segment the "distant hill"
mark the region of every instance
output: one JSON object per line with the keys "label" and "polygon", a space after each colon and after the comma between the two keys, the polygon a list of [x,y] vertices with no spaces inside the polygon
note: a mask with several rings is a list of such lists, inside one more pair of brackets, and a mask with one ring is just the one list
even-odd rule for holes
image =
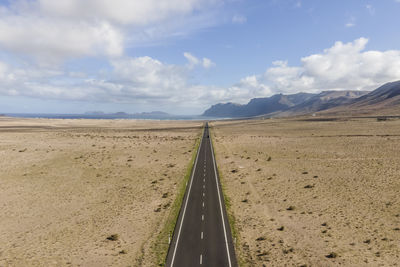
{"label": "distant hill", "polygon": [[297,93],[299,94],[287,95],[279,94],[264,98],[257,98],[251,99],[249,103],[244,105],[237,104],[233,103],[229,103],[219,104],[214,105],[205,111],[202,115],[209,117],[250,117],[281,111],[285,111],[292,107],[304,102],[314,96],[314,94],[304,93]]}
{"label": "distant hill", "polygon": [[318,94],[301,93],[290,95],[277,94],[267,98],[257,98],[251,99],[249,103],[245,105],[241,105],[233,103],[219,104],[214,105],[203,113],[203,116],[218,117],[228,117],[232,118],[237,117],[251,117],[263,115],[284,116],[291,116],[312,113],[350,103],[352,99],[355,99],[370,92],[364,91],[324,91]]}
{"label": "distant hill", "polygon": [[198,119],[200,116],[187,115],[189,116],[175,115],[159,111],[147,112],[135,113],[131,114],[124,112],[107,113],[100,111],[89,111],[82,114],[55,114],[50,113],[46,114],[36,113],[6,113],[6,116],[14,117],[33,118],[43,118],[66,119],[144,119],[167,120],[171,120],[194,119]]}
{"label": "distant hill", "polygon": [[167,113],[159,111],[153,111],[151,112],[147,112],[137,113],[130,115],[129,116],[133,118],[152,119],[167,119],[172,117],[174,116]]}
{"label": "distant hill", "polygon": [[240,117],[242,113],[243,107],[243,105],[242,105],[229,102],[227,103],[219,103],[212,106],[203,113],[202,116],[211,117]]}
{"label": "distant hill", "polygon": [[290,95],[285,95],[279,94],[266,98],[258,98],[252,99],[247,105],[241,105],[232,103],[220,104],[215,105],[204,112],[203,116],[218,117],[228,117],[232,118],[239,117],[250,117],[257,116],[280,117],[302,115],[310,114],[314,113],[322,115],[383,115],[387,116],[391,115],[396,116],[400,116],[400,81],[395,81],[383,85],[371,92],[365,91],[324,91],[318,94],[312,94],[302,93]]}
{"label": "distant hill", "polygon": [[396,81],[385,84],[373,91],[358,98],[352,100],[344,105],[343,105],[328,109],[320,113],[326,114],[328,113],[347,114],[349,113],[354,114],[365,114],[388,115],[400,115],[400,81]]}
{"label": "distant hill", "polygon": [[351,103],[353,100],[358,98],[369,93],[369,91],[353,91],[346,90],[342,91],[324,91],[319,94],[313,96],[307,100],[291,108],[286,111],[279,114],[280,116],[299,115],[318,112],[319,111],[325,110],[339,106]]}
{"label": "distant hill", "polygon": [[88,111],[83,114],[87,115],[102,115],[106,114],[102,111]]}

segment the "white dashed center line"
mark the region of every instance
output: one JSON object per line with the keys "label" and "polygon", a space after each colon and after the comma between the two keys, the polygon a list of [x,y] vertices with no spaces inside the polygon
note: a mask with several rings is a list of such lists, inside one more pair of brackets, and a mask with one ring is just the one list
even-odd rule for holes
{"label": "white dashed center line", "polygon": [[202,221],[204,221],[204,213],[202,216]]}
{"label": "white dashed center line", "polygon": [[203,261],[202,260],[202,254],[200,254],[200,264],[201,266]]}

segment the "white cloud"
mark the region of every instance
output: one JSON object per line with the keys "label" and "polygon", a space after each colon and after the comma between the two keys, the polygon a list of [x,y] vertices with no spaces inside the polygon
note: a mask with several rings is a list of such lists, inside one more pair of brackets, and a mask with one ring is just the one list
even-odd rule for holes
{"label": "white cloud", "polygon": [[369,40],[365,38],[360,38],[352,42],[347,43],[337,42],[331,47],[325,50],[321,53],[310,55],[302,58],[300,66],[290,66],[287,61],[276,61],[272,63],[272,67],[268,68],[263,74],[249,76],[242,79],[238,84],[226,89],[223,93],[218,90],[218,96],[221,100],[242,103],[247,103],[251,98],[270,96],[277,93],[291,94],[299,92],[304,92],[317,93],[326,90],[372,90],[385,83],[400,79],[400,50],[376,51],[364,51]]}
{"label": "white cloud", "polygon": [[345,25],[345,27],[350,28],[356,26],[356,18],[354,17],[350,17],[348,21]]}
{"label": "white cloud", "polygon": [[78,73],[49,69],[32,65],[24,68],[12,68],[0,62],[0,95],[25,96],[46,99],[52,99],[82,101],[116,103],[148,104],[153,106],[164,105],[181,107],[186,105],[189,109],[202,108],[218,100],[211,91],[224,91],[224,88],[219,88],[195,85],[190,82],[190,67],[168,64],[149,57],[139,57],[135,58],[125,57],[111,59],[111,71],[103,75],[99,74],[95,77],[90,77],[82,73]]}
{"label": "white cloud", "polygon": [[123,55],[125,46],[130,46],[143,42],[149,42],[173,36],[180,36],[203,27],[207,27],[215,23],[217,8],[224,0],[117,0],[113,1],[105,0],[16,0],[10,2],[9,6],[0,5],[0,49],[12,53],[18,57],[25,56],[46,63],[55,63],[74,58],[99,56],[112,57]]}
{"label": "white cloud", "polygon": [[188,52],[184,52],[184,57],[188,60],[188,64],[187,65],[189,69],[193,69],[195,66],[200,65],[206,69],[213,67],[216,65],[215,63],[211,61],[211,59],[205,57],[201,60],[192,54]]}
{"label": "white cloud", "polygon": [[111,1],[107,0],[56,0],[38,0],[37,5],[37,9],[42,13],[53,16],[86,19],[103,19],[115,22],[120,24],[139,25],[147,25],[153,23],[159,22],[172,17],[186,15],[199,10],[212,6],[221,2],[220,0],[148,0],[144,1],[134,0],[115,0]]}
{"label": "white cloud", "polygon": [[371,16],[375,15],[375,9],[371,4],[367,4],[366,7],[367,10]]}
{"label": "white cloud", "polygon": [[263,84],[270,86],[273,92],[293,93],[301,91],[308,92],[318,92],[324,90],[371,90],[384,83],[391,81],[400,79],[400,50],[378,51],[364,51],[369,40],[365,38],[360,38],[349,43],[336,42],[332,47],[324,50],[323,53],[315,54],[301,58],[301,66],[289,66],[287,62],[274,62],[274,66],[268,69],[259,79]]}
{"label": "white cloud", "polygon": [[7,65],[4,63],[0,61],[0,80],[4,79],[7,71]]}
{"label": "white cloud", "polygon": [[234,15],[232,18],[232,23],[237,24],[243,24],[247,22],[247,17],[243,15]]}
{"label": "white cloud", "polygon": [[215,66],[215,63],[213,62],[208,58],[203,58],[202,62],[202,66],[207,69]]}
{"label": "white cloud", "polygon": [[175,97],[181,94],[184,89],[187,85],[187,72],[188,70],[183,67],[165,64],[159,61],[149,57],[140,57],[138,58],[129,58],[119,59],[112,62],[113,68],[114,66],[112,83],[117,84],[121,87],[123,93],[121,99],[121,100],[127,97],[142,97],[167,99]]}
{"label": "white cloud", "polygon": [[99,22],[95,24],[89,24],[84,22],[76,23],[72,23],[65,21],[31,17],[24,18],[12,16],[0,18],[0,46],[9,51],[19,54],[27,54],[43,61],[58,61],[65,58],[74,57],[103,55],[110,56],[120,56],[123,51],[123,38],[120,32],[110,24],[106,22]]}
{"label": "white cloud", "polygon": [[193,68],[195,66],[199,64],[200,60],[196,57],[190,53],[188,52],[184,52],[184,57],[188,60],[188,64],[189,68]]}
{"label": "white cloud", "polygon": [[[301,64],[293,66],[286,61],[275,61],[272,66],[260,75],[251,75],[242,79],[238,83],[226,88],[193,84],[191,78],[193,69],[188,65],[179,65],[167,64],[150,57],[122,57],[110,59],[110,71],[93,75],[71,72],[44,66],[31,65],[22,67],[17,67],[0,62],[0,95],[19,95],[47,99],[78,100],[96,102],[141,104],[155,107],[163,105],[183,109],[193,112],[200,112],[212,104],[220,102],[232,102],[245,103],[251,98],[269,96],[276,93],[319,92],[325,90],[372,90],[384,83],[400,79],[400,50],[378,51],[366,50],[368,39],[360,38],[349,43],[337,42],[331,47],[320,52],[301,58]],[[198,65],[204,65],[204,60],[199,59],[188,52],[185,56]]]}

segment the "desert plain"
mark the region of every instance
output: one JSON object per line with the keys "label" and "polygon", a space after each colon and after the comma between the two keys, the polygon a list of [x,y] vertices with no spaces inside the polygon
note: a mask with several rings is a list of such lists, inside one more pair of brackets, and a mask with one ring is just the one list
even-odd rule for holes
{"label": "desert plain", "polygon": [[215,122],[211,124],[218,165],[223,185],[229,204],[229,212],[234,218],[234,226],[236,234],[236,252],[242,266],[399,266],[400,260],[400,119],[378,120],[374,118],[303,118]]}
{"label": "desert plain", "polygon": [[159,235],[163,228],[191,160],[195,144],[200,135],[202,122],[173,122],[122,120],[62,120],[40,119],[19,119],[2,117],[0,124],[0,266],[156,266],[158,261],[154,248],[154,243],[160,240]]}
{"label": "desert plain", "polygon": [[[177,121],[18,119],[2,117],[0,123],[0,266],[156,266],[160,264],[159,252],[155,247],[166,224],[188,171],[201,130],[202,122]],[[397,266],[400,261],[400,119],[378,120],[374,118],[303,118],[211,122],[211,133],[224,192],[235,236],[235,250],[241,266]]]}

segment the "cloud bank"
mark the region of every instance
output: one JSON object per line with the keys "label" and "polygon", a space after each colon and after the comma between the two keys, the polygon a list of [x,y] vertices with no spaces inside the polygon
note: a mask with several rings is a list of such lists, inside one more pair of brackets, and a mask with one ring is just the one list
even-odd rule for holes
{"label": "cloud bank", "polygon": [[41,67],[13,67],[4,62],[0,62],[0,93],[6,95],[17,95],[44,98],[89,101],[135,103],[147,103],[153,105],[157,103],[176,105],[186,105],[198,110],[216,102],[230,101],[243,103],[254,97],[268,96],[277,93],[318,92],[324,90],[371,90],[383,83],[394,80],[400,79],[400,50],[379,51],[365,50],[368,40],[364,37],[348,43],[337,42],[331,47],[318,54],[311,55],[301,58],[301,66],[291,66],[285,61],[276,61],[263,74],[249,76],[242,79],[236,84],[227,88],[191,84],[190,74],[194,66],[201,65],[206,68],[213,64],[205,58],[201,60],[189,53],[184,53],[184,57],[188,60],[188,64],[182,66],[163,63],[150,57],[118,57],[110,60],[111,70],[105,74],[92,77],[84,73],[71,73],[64,70]]}
{"label": "cloud bank", "polygon": [[170,35],[179,35],[197,28],[207,27],[212,24],[214,20],[212,9],[222,4],[222,0],[148,0],[144,1],[118,0],[111,1],[107,0],[30,0],[11,0],[7,6],[0,6],[0,49],[21,56],[29,56],[39,63],[58,63],[73,58],[79,58],[87,56],[96,56],[115,57],[123,55],[125,47],[134,45],[141,42],[150,42],[156,40],[160,36],[164,38]]}
{"label": "cloud bank", "polygon": [[263,86],[260,90],[267,86],[274,93],[316,92],[327,90],[371,90],[386,82],[400,79],[400,50],[395,50],[381,51],[365,50],[368,40],[365,38],[360,38],[352,42],[347,43],[337,42],[331,47],[318,54],[311,55],[301,58],[301,66],[291,66],[285,61],[281,61],[273,62],[273,66],[267,69],[264,74],[257,76],[257,82]]}

